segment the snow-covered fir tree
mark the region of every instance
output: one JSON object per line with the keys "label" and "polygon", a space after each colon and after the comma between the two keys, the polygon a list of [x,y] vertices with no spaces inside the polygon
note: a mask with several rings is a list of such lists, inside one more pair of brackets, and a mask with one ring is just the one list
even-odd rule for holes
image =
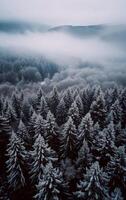
{"label": "snow-covered fir tree", "polygon": [[75,126],[77,127],[75,128],[78,128],[78,124],[79,125],[81,121],[81,117],[79,113],[79,110],[75,101],[74,101],[71,106],[68,112],[68,117],[71,117]]}
{"label": "snow-covered fir tree", "polygon": [[51,95],[49,99],[49,106],[51,111],[54,115],[56,118],[56,110],[59,103],[59,94],[56,87],[54,87]]}
{"label": "snow-covered fir tree", "polygon": [[97,96],[96,100],[92,102],[91,108],[90,111],[92,119],[94,123],[94,124],[98,122],[101,128],[101,129],[105,128],[106,122],[106,112],[105,101],[103,93],[102,92],[98,95],[100,96]]}
{"label": "snow-covered fir tree", "polygon": [[46,134],[46,130],[45,126],[46,124],[46,120],[44,120],[42,116],[39,114],[38,114],[36,119],[35,122],[34,126],[35,132],[35,140],[37,138],[39,134],[45,138]]}
{"label": "snow-covered fir tree", "polygon": [[87,113],[86,115],[82,120],[80,124],[78,129],[79,131],[79,136],[80,142],[83,142],[84,139],[88,144],[90,148],[91,144],[92,146],[92,141],[93,127],[93,123],[90,113]]}
{"label": "snow-covered fir tree", "polygon": [[12,95],[12,106],[17,116],[17,118],[20,118],[21,111],[22,107],[22,103],[20,98],[19,97],[19,96],[15,91]]}
{"label": "snow-covered fir tree", "polygon": [[42,96],[39,108],[38,107],[38,111],[45,120],[47,116],[48,111],[49,113],[49,108],[45,99],[44,96]]}
{"label": "snow-covered fir tree", "polygon": [[10,139],[7,150],[7,156],[8,158],[6,162],[7,174],[7,178],[10,189],[11,187],[14,190],[16,190],[24,186],[25,184],[25,178],[23,173],[23,169],[25,158],[26,155],[24,146],[20,139],[19,139],[14,131],[12,131]]}
{"label": "snow-covered fir tree", "polygon": [[70,107],[73,102],[73,96],[71,90],[72,89],[68,89],[64,92],[63,97],[66,107],[67,111],[68,111]]}
{"label": "snow-covered fir tree", "polygon": [[84,111],[83,113],[84,109],[81,97],[79,96],[81,95],[77,95],[75,99],[75,101],[79,111],[80,118],[82,118]]}
{"label": "snow-covered fir tree", "polygon": [[123,196],[124,198],[126,194],[126,189],[125,191],[126,185],[126,157],[125,148],[123,146],[118,148],[115,154],[111,159],[107,166],[107,171],[110,178],[109,187],[110,185],[110,192],[114,192],[115,188],[119,188],[120,189]]}
{"label": "snow-covered fir tree", "polygon": [[30,164],[30,172],[31,180],[34,182],[38,182],[41,177],[42,177],[43,173],[44,170],[47,164],[51,161],[53,162],[57,160],[55,152],[51,149],[45,141],[43,137],[39,134],[33,146],[33,150],[32,151],[31,150],[29,154]]}
{"label": "snow-covered fir tree", "polygon": [[45,125],[46,132],[46,136],[49,146],[53,149],[58,152],[59,150],[60,136],[58,130],[58,126],[57,126],[55,118],[53,114],[49,111],[47,115],[47,117]]}
{"label": "snow-covered fir tree", "polygon": [[75,160],[77,157],[77,130],[75,126],[71,117],[69,117],[69,118],[65,125],[64,126],[63,133],[62,131],[61,144],[60,148],[61,154],[61,158],[65,159],[66,158],[70,158],[68,159]]}
{"label": "snow-covered fir tree", "polygon": [[36,186],[37,188],[37,194],[35,195],[35,199],[38,200],[65,200],[66,198],[66,193],[67,193],[66,189],[66,185],[64,184],[63,175],[61,171],[57,168],[54,168],[51,162],[49,162],[46,166],[44,170],[44,171],[43,175],[39,181],[38,185]]}
{"label": "snow-covered fir tree", "polygon": [[100,163],[96,162],[94,163],[93,163],[89,170],[88,168],[87,171],[85,175],[84,176],[83,180],[80,181],[77,185],[77,191],[75,193],[76,198],[82,200],[96,200],[101,199],[103,200],[109,198],[107,191],[107,183],[108,179],[106,175],[103,172],[101,168],[100,170],[99,164]]}
{"label": "snow-covered fir tree", "polygon": [[63,98],[62,97],[57,107],[56,116],[56,120],[59,126],[60,126],[66,122],[67,116],[67,110],[66,105]]}

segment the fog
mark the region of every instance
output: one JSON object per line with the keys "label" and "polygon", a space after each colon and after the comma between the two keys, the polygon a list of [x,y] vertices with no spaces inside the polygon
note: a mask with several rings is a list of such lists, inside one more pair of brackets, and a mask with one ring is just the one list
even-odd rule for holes
{"label": "fog", "polygon": [[46,57],[51,59],[56,62],[60,64],[73,64],[73,60],[74,62],[74,66],[78,60],[84,61],[96,62],[100,63],[107,62],[114,59],[119,59],[125,57],[124,49],[123,49],[117,45],[109,42],[106,42],[97,37],[93,37],[80,39],[64,33],[51,32],[47,33],[33,33],[29,32],[25,34],[12,34],[0,33],[0,46],[7,49],[14,53],[29,54],[43,55]]}
{"label": "fog", "polygon": [[[80,38],[66,33],[55,31],[48,31],[44,33],[36,32],[27,32],[24,34],[19,34],[0,33],[0,48],[5,50],[5,51],[9,52],[13,55],[23,56],[25,57],[32,56],[35,58],[43,56],[48,59],[58,64],[60,68],[61,73],[55,76],[53,82],[57,81],[62,83],[62,80],[67,82],[68,79],[73,79],[76,85],[78,81],[83,82],[83,80],[91,81],[95,82],[100,81],[118,81],[125,82],[126,70],[126,56],[125,45],[121,45],[117,43],[110,40],[105,40],[98,35],[94,36]],[[108,28],[106,33],[108,34]]]}

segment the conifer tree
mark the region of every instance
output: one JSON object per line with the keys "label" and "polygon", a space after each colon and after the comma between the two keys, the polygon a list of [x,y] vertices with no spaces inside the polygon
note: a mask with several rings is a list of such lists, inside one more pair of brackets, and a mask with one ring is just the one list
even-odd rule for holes
{"label": "conifer tree", "polygon": [[98,122],[101,129],[105,128],[106,122],[106,110],[104,97],[103,93],[100,93],[100,94],[92,104],[91,107],[90,111],[92,119],[94,123],[94,124]]}
{"label": "conifer tree", "polygon": [[80,124],[81,118],[79,112],[79,110],[75,101],[74,101],[71,106],[68,113],[68,117],[71,117],[75,126],[76,126],[77,129],[79,124]]}
{"label": "conifer tree", "polygon": [[105,138],[105,144],[104,144],[102,149],[100,162],[101,166],[106,166],[109,161],[110,161],[112,155],[113,156],[114,156],[116,148],[115,143],[115,132],[113,122],[111,122],[108,126],[108,127],[103,130],[103,134]]}
{"label": "conifer tree", "polygon": [[90,87],[88,85],[87,87],[83,89],[81,93],[81,97],[83,104],[83,114],[84,116],[89,112],[93,97],[93,94]]}
{"label": "conifer tree", "polygon": [[49,111],[49,108],[46,101],[44,97],[43,98],[42,96],[41,101],[38,111],[44,119],[46,119],[48,111]]}
{"label": "conifer tree", "polygon": [[49,99],[49,103],[50,109],[54,116],[56,117],[56,110],[59,103],[59,94],[56,87],[54,87],[50,98]]}
{"label": "conifer tree", "polygon": [[119,106],[119,102],[117,99],[114,104],[111,106],[111,110],[109,116],[109,120],[112,120],[115,125],[116,125],[121,122],[122,111],[120,105]]}
{"label": "conifer tree", "polygon": [[49,111],[47,115],[47,118],[45,126],[46,132],[46,136],[49,146],[57,152],[59,151],[59,145],[60,141],[59,136],[58,127],[55,121],[55,118],[53,114]]}
{"label": "conifer tree", "polygon": [[15,91],[12,95],[12,106],[17,116],[17,118],[21,118],[20,117],[22,106],[22,104],[20,99],[17,93]]}
{"label": "conifer tree", "polygon": [[36,101],[36,110],[39,110],[41,102],[42,97],[43,99],[44,93],[43,91],[40,87],[38,91],[37,90]]}
{"label": "conifer tree", "polygon": [[82,120],[79,127],[79,134],[80,140],[82,143],[84,139],[88,144],[90,148],[92,144],[93,125],[93,121],[92,121],[90,113],[87,113],[86,115]]}
{"label": "conifer tree", "polygon": [[62,171],[61,173],[59,169],[53,168],[51,161],[49,164],[47,164],[44,170],[43,176],[41,178],[37,186],[37,194],[35,195],[35,199],[38,200],[65,200],[66,198],[66,185],[64,183]]}
{"label": "conifer tree", "polygon": [[75,126],[71,117],[69,117],[69,118],[65,125],[64,124],[64,129],[62,133],[61,144],[61,149],[60,147],[61,153],[61,158],[65,159],[66,158],[70,158],[68,159],[75,160],[77,157],[77,131]]}
{"label": "conifer tree", "polygon": [[37,138],[39,134],[45,138],[46,136],[46,126],[45,128],[46,124],[46,120],[44,120],[42,116],[39,114],[38,114],[34,125],[35,133],[35,140]]}
{"label": "conifer tree", "polygon": [[81,178],[83,173],[86,173],[86,169],[90,167],[92,162],[92,155],[88,146],[87,142],[84,140],[82,145],[79,151],[78,152],[78,157],[76,162],[77,174],[79,179]]}
{"label": "conifer tree", "polygon": [[98,162],[94,162],[96,163],[93,163],[89,170],[88,168],[87,171],[86,175],[84,175],[84,179],[80,181],[78,185],[77,186],[77,192],[75,192],[75,197],[76,195],[77,199],[86,200],[96,200],[101,199],[103,200],[108,198],[107,190],[106,185],[107,181],[107,177],[100,168]]}
{"label": "conifer tree", "polygon": [[66,107],[67,111],[68,111],[70,107],[73,102],[73,98],[72,93],[70,89],[67,89],[64,93],[63,97]]}
{"label": "conifer tree", "polygon": [[28,135],[27,142],[30,149],[31,149],[31,148],[35,141],[36,137],[35,127],[36,123],[37,115],[35,112],[36,111],[34,111],[29,121],[28,126]]}
{"label": "conifer tree", "polygon": [[124,197],[125,197],[126,193],[125,191],[126,185],[126,157],[125,148],[123,146],[118,148],[115,154],[111,159],[107,166],[107,171],[110,178],[110,184],[109,182],[110,190],[110,191],[114,191],[115,188],[120,188],[121,191]]}
{"label": "conifer tree", "polygon": [[6,153],[6,149],[8,142],[11,130],[11,125],[10,127],[9,121],[8,119],[2,116],[0,116],[0,169],[1,173],[3,173],[4,175],[5,169],[5,165],[6,155],[5,157]]}
{"label": "conifer tree", "polygon": [[122,117],[121,121],[122,125],[122,128],[126,128],[126,90],[125,88],[122,92],[122,93],[120,97],[120,103],[122,111]]}
{"label": "conifer tree", "polygon": [[77,95],[75,101],[79,111],[80,118],[82,118],[84,109],[81,97],[80,96],[79,94],[78,97]]}
{"label": "conifer tree", "polygon": [[102,155],[104,147],[105,147],[106,141],[106,137],[103,131],[101,131],[98,123],[96,123],[93,128],[93,132],[92,145],[92,152],[96,160],[99,160]]}
{"label": "conifer tree", "polygon": [[28,132],[26,127],[22,120],[20,120],[17,131],[17,135],[24,144],[26,143],[28,136]]}
{"label": "conifer tree", "polygon": [[25,124],[28,125],[30,119],[34,111],[33,108],[28,101],[29,100],[25,100],[23,103],[22,109],[23,115],[22,119]]}
{"label": "conifer tree", "polygon": [[30,160],[30,170],[31,180],[36,182],[38,182],[41,177],[42,177],[44,169],[49,162],[52,161],[52,162],[57,160],[56,157],[55,152],[52,150],[51,149],[45,141],[43,137],[39,134],[33,146],[33,151],[30,151],[30,155],[29,155],[31,159]]}
{"label": "conifer tree", "polygon": [[25,154],[26,155],[24,146],[20,139],[18,138],[14,132],[15,131],[12,131],[9,144],[8,145],[7,152],[8,160],[6,161],[7,171],[7,176],[9,187],[13,189],[14,190],[16,190],[24,186],[25,184],[25,178],[23,172],[23,166],[25,158]]}
{"label": "conifer tree", "polygon": [[67,111],[65,103],[63,98],[62,98],[59,103],[57,107],[56,116],[56,120],[59,126],[60,126],[66,122],[67,115]]}

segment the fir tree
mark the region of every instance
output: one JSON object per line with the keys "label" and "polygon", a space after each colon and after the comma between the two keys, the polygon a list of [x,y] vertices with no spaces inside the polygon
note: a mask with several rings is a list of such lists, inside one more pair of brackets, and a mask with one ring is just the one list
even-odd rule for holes
{"label": "fir tree", "polygon": [[112,122],[116,125],[121,122],[122,111],[120,105],[119,106],[119,102],[117,99],[114,104],[111,106],[111,110],[108,119],[109,117],[109,121],[114,121]]}
{"label": "fir tree", "polygon": [[110,190],[111,191],[115,191],[113,190],[117,187],[120,188],[121,191],[124,197],[125,197],[126,193],[125,191],[126,187],[126,157],[125,148],[123,147],[119,147],[116,152],[116,154],[112,157],[111,158],[110,162],[108,163],[107,170],[108,174],[110,178],[110,184],[109,182]]}
{"label": "fir tree", "polygon": [[92,104],[91,107],[90,111],[92,119],[94,123],[94,124],[98,122],[100,126],[101,129],[105,128],[106,122],[106,113],[105,102],[103,93],[100,93],[100,94]]}
{"label": "fir tree", "polygon": [[9,120],[6,118],[2,116],[0,116],[0,170],[3,175],[5,172],[5,162],[6,158],[5,153],[6,155],[6,149],[9,138],[10,133],[11,131],[11,127],[9,123]]}
{"label": "fir tree", "polygon": [[51,112],[53,113],[56,118],[56,110],[59,103],[59,94],[56,87],[54,87],[50,98],[49,100],[49,104]]}
{"label": "fir tree", "polygon": [[46,120],[44,120],[42,116],[39,114],[38,114],[34,125],[35,133],[35,140],[37,138],[39,134],[45,138],[46,136],[46,129],[45,124],[46,126]]}
{"label": "fir tree", "polygon": [[104,146],[105,148],[106,138],[104,132],[100,130],[99,124],[97,123],[96,123],[93,128],[93,132],[92,149],[91,149],[95,159],[98,160],[101,158],[103,152]]}
{"label": "fir tree", "polygon": [[9,187],[13,189],[14,190],[16,190],[24,186],[25,184],[25,180],[23,172],[23,166],[25,158],[25,149],[23,144],[20,139],[16,136],[16,134],[12,131],[9,144],[8,145],[7,152],[8,160],[6,161],[7,171],[8,176],[7,176]]}
{"label": "fir tree", "polygon": [[68,158],[72,160],[75,160],[77,157],[77,131],[75,126],[71,117],[69,117],[69,118],[65,125],[64,124],[64,129],[62,133],[61,148],[60,147],[61,153],[61,158]]}
{"label": "fir tree", "polygon": [[83,173],[86,173],[86,169],[90,167],[92,162],[92,155],[88,146],[87,142],[84,140],[82,145],[78,153],[78,157],[76,162],[77,174],[77,175],[79,179],[81,178]]}
{"label": "fir tree", "polygon": [[53,168],[51,161],[46,167],[45,167],[43,175],[40,180],[38,185],[37,186],[37,194],[35,195],[35,199],[38,200],[65,200],[66,198],[66,185],[64,183],[62,171],[61,173],[59,169]]}
{"label": "fir tree", "polygon": [[12,106],[17,116],[17,118],[21,118],[20,117],[22,106],[22,104],[20,99],[17,93],[14,92],[12,95]]}
{"label": "fir tree", "polygon": [[126,90],[125,88],[122,92],[122,93],[120,97],[120,103],[122,111],[122,117],[121,121],[122,125],[122,128],[126,128]]}
{"label": "fir tree", "polygon": [[67,111],[65,103],[63,98],[62,98],[59,103],[57,107],[56,116],[56,120],[59,126],[60,126],[66,122],[67,115]]}
{"label": "fir tree", "polygon": [[88,144],[90,148],[92,144],[93,125],[93,121],[92,121],[90,113],[87,113],[85,117],[83,118],[79,127],[79,134],[80,140],[82,143],[84,139]]}
{"label": "fir tree", "polygon": [[85,176],[84,174],[84,179],[80,181],[78,185],[77,186],[77,192],[75,192],[75,197],[76,195],[77,199],[86,200],[94,200],[103,199],[103,200],[108,198],[107,190],[106,189],[107,177],[100,168],[98,162],[96,162],[89,168],[91,169],[87,169],[87,172]]}
{"label": "fir tree", "polygon": [[68,113],[68,117],[71,117],[75,126],[76,126],[77,129],[79,124],[80,124],[81,118],[79,112],[79,110],[75,101],[74,101],[71,106]]}
{"label": "fir tree", "polygon": [[17,135],[20,139],[21,141],[25,143],[26,142],[28,137],[28,133],[27,129],[25,125],[22,121],[21,119],[18,126]]}
{"label": "fir tree", "polygon": [[45,120],[47,116],[48,111],[49,113],[49,108],[46,101],[44,97],[42,97],[41,100],[40,106],[38,110],[38,111]]}
{"label": "fir tree", "polygon": [[89,112],[93,97],[93,94],[90,87],[88,85],[87,87],[83,89],[81,93],[81,97],[83,104],[83,114],[84,116]]}
{"label": "fir tree", "polygon": [[51,112],[49,111],[47,115],[47,118],[45,126],[46,132],[46,136],[49,146],[57,152],[59,151],[59,143],[60,141],[59,136],[58,127],[55,121],[55,118]]}
{"label": "fir tree", "polygon": [[39,134],[33,146],[33,150],[32,152],[31,150],[29,155],[31,159],[30,160],[30,170],[31,180],[37,182],[38,182],[41,177],[42,177],[45,166],[51,161],[52,161],[52,162],[57,160],[56,157],[55,152],[52,150],[51,149],[45,141],[43,137]]}
{"label": "fir tree", "polygon": [[78,97],[77,95],[75,101],[79,111],[80,118],[82,118],[83,114],[83,109],[84,111],[82,100],[79,94]]}
{"label": "fir tree", "polygon": [[105,142],[102,149],[100,161],[101,166],[106,166],[109,161],[110,161],[112,155],[113,156],[114,156],[116,148],[115,143],[115,132],[113,122],[111,122],[108,126],[108,127],[103,130],[103,134],[105,138]]}
{"label": "fir tree", "polygon": [[63,97],[67,111],[68,111],[70,107],[73,102],[73,98],[72,93],[70,89],[67,89],[64,93]]}
{"label": "fir tree", "polygon": [[28,126],[28,135],[27,142],[30,149],[31,149],[31,148],[35,141],[36,137],[35,127],[36,123],[37,115],[35,112],[36,111],[34,111],[29,121]]}

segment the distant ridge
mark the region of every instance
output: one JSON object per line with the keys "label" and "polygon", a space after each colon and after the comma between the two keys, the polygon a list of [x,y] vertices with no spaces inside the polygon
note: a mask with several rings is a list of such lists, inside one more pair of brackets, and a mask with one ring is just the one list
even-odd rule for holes
{"label": "distant ridge", "polygon": [[82,26],[78,26],[66,25],[62,25],[64,26],[60,26],[54,27],[49,29],[49,32],[62,32],[76,35],[83,36],[96,35],[101,33],[101,31],[103,31],[105,27],[104,25],[96,25]]}
{"label": "distant ridge", "polygon": [[35,32],[43,32],[48,30],[49,28],[49,26],[41,24],[31,23],[16,21],[0,21],[0,32],[15,33],[24,33],[28,31]]}

